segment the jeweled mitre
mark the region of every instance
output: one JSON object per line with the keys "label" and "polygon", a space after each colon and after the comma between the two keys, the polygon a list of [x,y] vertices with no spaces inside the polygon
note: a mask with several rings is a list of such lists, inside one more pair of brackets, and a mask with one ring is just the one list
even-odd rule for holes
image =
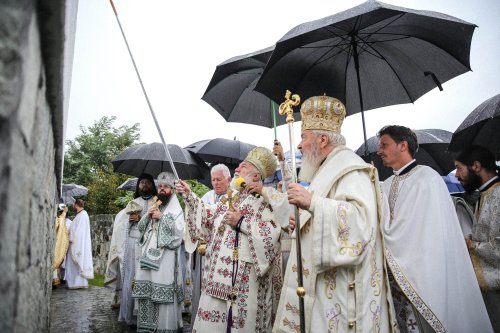
{"label": "jeweled mitre", "polygon": [[343,103],[338,99],[326,96],[315,96],[309,98],[302,103],[300,111],[302,123],[302,130],[323,130],[332,131],[339,134],[341,133],[341,127],[346,114],[346,109]]}

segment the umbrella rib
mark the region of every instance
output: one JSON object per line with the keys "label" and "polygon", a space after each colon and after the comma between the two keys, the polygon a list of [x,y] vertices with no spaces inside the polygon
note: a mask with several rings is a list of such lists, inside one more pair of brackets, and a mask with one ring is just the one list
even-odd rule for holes
{"label": "umbrella rib", "polygon": [[[380,52],[370,44],[364,44],[368,47],[369,47],[376,53],[380,56],[382,60],[384,60],[389,67],[393,72],[394,73],[401,84],[401,85],[405,91],[410,100],[410,101],[414,102],[410,95],[408,90],[401,79],[399,75],[394,68],[385,58]],[[359,39],[363,41],[363,39],[362,38],[358,36]]]}

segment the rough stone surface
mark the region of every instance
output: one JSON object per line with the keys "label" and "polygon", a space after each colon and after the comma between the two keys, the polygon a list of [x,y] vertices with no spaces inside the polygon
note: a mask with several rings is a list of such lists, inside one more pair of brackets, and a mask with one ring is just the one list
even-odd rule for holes
{"label": "rough stone surface", "polygon": [[[41,51],[46,47],[46,38],[52,38],[52,45],[65,43],[58,31],[41,33],[39,29],[41,20],[45,22],[47,17],[40,16],[38,0],[6,0],[0,2],[0,209],[0,292],[0,332],[48,332],[49,326],[51,287],[51,269],[54,241],[58,179],[60,175],[56,161],[61,159],[62,144],[54,143],[55,132],[62,132],[62,128],[54,129],[54,119],[62,117],[47,100],[48,87],[45,77],[49,61],[43,58]],[[61,61],[51,64],[50,74],[54,81],[61,77]],[[62,10],[54,5],[45,4],[55,13]],[[58,92],[50,91],[55,100],[63,98]]]}
{"label": "rough stone surface", "polygon": [[93,261],[94,269],[94,273],[104,275],[106,269],[109,251],[113,225],[115,215],[110,214],[108,215],[96,215],[90,216]]}
{"label": "rough stone surface", "polygon": [[[51,306],[51,316],[50,333],[62,333],[77,332],[81,333],[98,332],[114,333],[123,332],[136,332],[136,327],[130,327],[123,322],[118,322],[118,309],[111,309],[111,302],[113,291],[107,288],[91,286],[87,289],[77,290],[68,290],[63,286],[59,286],[53,292]],[[184,332],[190,332],[191,328],[189,323],[185,322]]]}

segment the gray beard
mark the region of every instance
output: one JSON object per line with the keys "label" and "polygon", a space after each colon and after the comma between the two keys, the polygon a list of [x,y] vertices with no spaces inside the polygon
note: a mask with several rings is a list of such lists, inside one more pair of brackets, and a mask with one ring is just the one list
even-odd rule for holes
{"label": "gray beard", "polygon": [[244,179],[246,184],[247,184],[251,183],[251,179],[247,178],[249,177],[237,176],[239,177],[233,177],[230,184],[231,189],[238,191],[242,191],[244,189],[242,188],[238,188],[236,185],[236,179],[241,177],[242,178]]}
{"label": "gray beard", "polygon": [[301,167],[298,177],[300,181],[304,181],[310,183],[312,180],[320,165],[322,158],[319,154],[316,143],[311,144],[311,151],[303,153]]}

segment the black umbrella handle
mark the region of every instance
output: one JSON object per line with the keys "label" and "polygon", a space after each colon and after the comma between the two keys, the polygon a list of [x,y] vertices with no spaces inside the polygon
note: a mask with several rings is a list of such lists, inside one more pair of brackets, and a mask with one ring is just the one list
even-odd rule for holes
{"label": "black umbrella handle", "polygon": [[165,152],[176,180],[180,180],[174,164],[171,156],[168,149],[158,122],[154,111],[144,86],[139,72],[129,45],[117,13],[116,7],[114,5],[113,0],[109,0],[111,5],[121,32],[124,40],[131,59],[136,73],[146,100],[150,111],[157,129],[162,142],[164,147]]}

